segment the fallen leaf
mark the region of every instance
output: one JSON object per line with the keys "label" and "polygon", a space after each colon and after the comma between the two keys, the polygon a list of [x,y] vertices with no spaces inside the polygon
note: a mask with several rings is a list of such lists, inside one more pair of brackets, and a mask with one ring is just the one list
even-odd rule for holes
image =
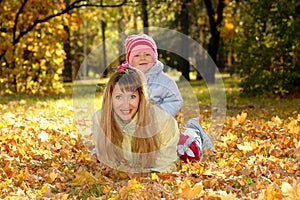
{"label": "fallen leaf", "polygon": [[242,150],[244,154],[253,150],[253,148],[250,142],[245,142],[242,144],[238,144],[236,145],[239,150]]}
{"label": "fallen leaf", "polygon": [[95,178],[92,174],[87,171],[83,170],[83,171],[78,172],[74,175],[76,176],[75,179],[72,180],[69,184],[69,185],[74,186],[82,186],[86,184],[92,185],[93,184],[107,184],[102,181]]}
{"label": "fallen leaf", "polygon": [[202,182],[197,183],[193,186],[192,187],[191,180],[187,179],[180,183],[179,188],[177,192],[178,197],[189,199],[195,198],[196,197],[200,195],[203,190],[203,187]]}

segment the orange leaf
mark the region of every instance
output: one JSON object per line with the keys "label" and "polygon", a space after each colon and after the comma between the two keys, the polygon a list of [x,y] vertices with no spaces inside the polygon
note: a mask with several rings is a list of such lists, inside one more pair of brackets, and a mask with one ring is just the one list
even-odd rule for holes
{"label": "orange leaf", "polygon": [[24,179],[30,183],[34,183],[35,181],[36,180],[32,177],[34,176],[30,174],[27,167],[25,169],[24,175]]}
{"label": "orange leaf", "polygon": [[17,169],[12,167],[11,165],[11,161],[8,161],[4,167],[3,169],[5,172],[9,177],[13,176],[13,175],[17,170]]}
{"label": "orange leaf", "polygon": [[53,171],[51,171],[49,175],[51,182],[54,182],[58,175],[59,174]]}
{"label": "orange leaf", "polygon": [[237,121],[240,123],[246,122],[245,121],[247,117],[247,113],[242,112],[240,116],[238,113],[237,117]]}
{"label": "orange leaf", "polygon": [[198,195],[203,191],[203,187],[202,182],[198,183],[196,183],[193,187],[190,180],[188,179],[186,179],[179,187],[178,192],[177,190],[177,195],[180,197],[189,199],[194,198]]}

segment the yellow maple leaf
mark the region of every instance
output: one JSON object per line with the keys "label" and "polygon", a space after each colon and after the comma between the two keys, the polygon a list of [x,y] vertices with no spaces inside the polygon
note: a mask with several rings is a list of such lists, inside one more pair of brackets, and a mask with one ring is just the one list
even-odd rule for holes
{"label": "yellow maple leaf", "polygon": [[243,112],[242,112],[240,116],[238,113],[237,117],[236,117],[238,122],[241,123],[245,122],[247,117],[247,113]]}
{"label": "yellow maple leaf", "polygon": [[47,183],[43,185],[39,192],[42,196],[46,191],[48,187],[49,187]]}
{"label": "yellow maple leaf", "polygon": [[151,173],[151,179],[153,180],[157,180],[158,178],[157,174],[155,173]]}
{"label": "yellow maple leaf", "polygon": [[277,126],[280,126],[282,124],[282,120],[277,116],[274,117],[274,115],[271,119],[273,123],[274,122]]}
{"label": "yellow maple leaf", "polygon": [[288,123],[287,128],[288,132],[292,134],[296,134],[300,133],[300,128],[298,124],[297,120],[292,120],[292,121]]}
{"label": "yellow maple leaf", "polygon": [[210,169],[206,170],[204,173],[203,171],[203,175],[210,176],[218,176],[224,178],[226,178],[225,174],[224,174],[221,172],[217,171],[213,171]]}
{"label": "yellow maple leaf", "polygon": [[25,151],[23,147],[18,147],[18,151],[22,156],[23,158],[25,154]]}
{"label": "yellow maple leaf", "polygon": [[236,145],[238,149],[243,151],[245,153],[249,152],[253,150],[253,148],[250,142],[245,142],[242,144],[238,144]]}
{"label": "yellow maple leaf", "polygon": [[106,183],[100,180],[99,180],[92,175],[92,174],[87,171],[83,170],[83,171],[78,172],[74,175],[76,176],[75,179],[72,180],[69,184],[69,185],[74,186],[82,186],[86,184],[106,184]]}
{"label": "yellow maple leaf", "polygon": [[128,181],[128,188],[132,190],[137,189],[142,185],[135,179],[137,178],[134,178]]}
{"label": "yellow maple leaf", "polygon": [[17,185],[21,185],[21,184],[24,180],[24,170],[20,170],[19,175],[17,177],[17,181],[18,179],[17,184]]}

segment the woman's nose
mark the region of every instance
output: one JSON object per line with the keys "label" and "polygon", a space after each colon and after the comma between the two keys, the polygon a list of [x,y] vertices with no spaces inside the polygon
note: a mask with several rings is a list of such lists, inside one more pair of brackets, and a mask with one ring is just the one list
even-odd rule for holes
{"label": "woman's nose", "polygon": [[123,107],[125,108],[129,108],[130,103],[130,99],[125,98],[123,101]]}

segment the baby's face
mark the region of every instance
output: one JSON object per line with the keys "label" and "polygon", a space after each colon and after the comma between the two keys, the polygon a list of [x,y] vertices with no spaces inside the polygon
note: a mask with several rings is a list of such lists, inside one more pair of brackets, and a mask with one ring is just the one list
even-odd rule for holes
{"label": "baby's face", "polygon": [[144,50],[140,51],[137,51],[133,56],[131,64],[132,66],[137,68],[143,72],[145,73],[146,72],[155,64],[155,61],[152,55],[151,54],[151,50]]}

